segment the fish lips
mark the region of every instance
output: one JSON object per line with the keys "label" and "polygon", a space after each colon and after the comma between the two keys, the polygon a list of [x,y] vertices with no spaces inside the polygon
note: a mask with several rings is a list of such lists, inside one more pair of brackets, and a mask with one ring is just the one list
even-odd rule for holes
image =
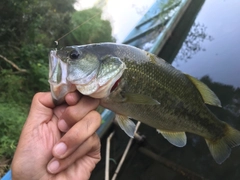
{"label": "fish lips", "polygon": [[72,92],[76,90],[76,87],[71,83],[67,80],[67,64],[64,62],[56,55],[57,51],[58,50],[51,50],[49,56],[49,79],[48,81],[50,85],[51,93],[53,100],[55,104],[60,104],[65,101],[64,100],[65,95],[69,92]]}
{"label": "fish lips", "polygon": [[65,97],[67,93],[75,91],[77,88],[82,94],[87,95],[89,95],[95,92],[98,88],[99,87],[97,81],[96,82],[96,77],[98,73],[98,67],[99,65],[97,63],[96,67],[92,67],[92,69],[82,68],[78,68],[82,65],[73,61],[63,61],[57,54],[57,50],[51,50],[49,56],[49,79],[48,81],[50,85],[51,94],[54,102],[56,104],[60,104],[64,102],[64,97]]}
{"label": "fish lips", "polygon": [[81,94],[88,95],[95,98],[103,98],[109,95],[111,90],[114,85],[116,81],[120,79],[126,67],[125,63],[118,59],[120,58],[107,56],[104,60],[91,59],[91,62],[85,61],[73,61],[71,60],[63,61],[59,55],[57,55],[57,50],[51,50],[49,57],[49,80],[51,91],[52,97],[55,103],[55,104],[59,104],[63,102],[64,98],[67,93],[75,91],[77,89]]}

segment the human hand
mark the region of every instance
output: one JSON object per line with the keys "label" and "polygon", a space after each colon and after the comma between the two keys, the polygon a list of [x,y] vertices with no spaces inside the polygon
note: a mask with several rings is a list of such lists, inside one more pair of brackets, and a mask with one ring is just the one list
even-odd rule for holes
{"label": "human hand", "polygon": [[94,109],[98,106],[99,102],[98,100],[83,96],[76,92],[67,94],[66,99],[66,104],[55,106],[50,93],[38,93],[34,96],[29,114],[22,131],[19,141],[12,163],[12,178],[15,179],[62,179],[60,180],[69,179],[67,180],[76,179],[85,180],[90,178],[91,172],[100,160],[100,142],[98,137],[95,132],[101,124],[101,117]]}

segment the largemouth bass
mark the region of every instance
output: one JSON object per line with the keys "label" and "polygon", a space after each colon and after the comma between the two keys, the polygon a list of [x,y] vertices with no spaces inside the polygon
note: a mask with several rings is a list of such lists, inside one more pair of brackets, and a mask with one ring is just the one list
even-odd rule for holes
{"label": "largemouth bass", "polygon": [[57,50],[52,50],[49,57],[50,63],[50,67],[49,80],[53,99],[57,103],[61,103],[68,92],[77,90],[81,93],[99,99],[102,106],[115,112],[117,121],[122,129],[132,138],[134,134],[135,124],[129,119],[132,118],[155,128],[171,143],[176,146],[181,147],[185,146],[187,141],[185,132],[194,133],[204,138],[215,161],[220,164],[228,158],[231,152],[231,148],[240,145],[240,132],[219,119],[209,110],[205,104],[208,104],[221,107],[221,103],[215,94],[204,84],[195,78],[179,71],[163,60],[147,52],[131,46],[111,43],[102,43],[98,44],[93,44],[77,46],[70,46]]}

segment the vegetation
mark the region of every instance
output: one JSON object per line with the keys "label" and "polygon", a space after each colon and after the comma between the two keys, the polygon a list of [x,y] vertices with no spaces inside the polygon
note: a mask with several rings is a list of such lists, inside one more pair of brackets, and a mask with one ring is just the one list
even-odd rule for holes
{"label": "vegetation", "polygon": [[[77,29],[67,36],[66,41],[67,44],[88,44],[94,42],[106,42],[106,41],[110,42],[112,41],[111,30],[111,26],[109,21],[101,20],[101,16],[100,16],[102,12],[101,9],[93,8],[92,7],[91,11],[87,10],[79,11],[73,13],[71,21],[74,27],[77,27],[82,24],[81,28]],[[90,19],[87,22],[86,19]]]}
{"label": "vegetation", "polygon": [[[35,93],[41,91],[49,91],[48,78],[48,54],[50,49],[56,46],[54,41],[61,37],[88,19],[94,16],[91,20],[84,24],[71,34],[59,41],[59,46],[90,43],[104,41],[112,41],[111,32],[111,27],[109,22],[101,19],[101,10],[94,8],[78,12],[72,7],[76,0],[44,0],[40,1],[36,0],[28,0],[24,1],[20,0],[1,0],[0,5],[0,69],[0,146],[0,164],[2,167],[2,160],[11,159],[15,149],[21,129],[26,118],[31,100]],[[0,167],[0,176],[2,175]]]}

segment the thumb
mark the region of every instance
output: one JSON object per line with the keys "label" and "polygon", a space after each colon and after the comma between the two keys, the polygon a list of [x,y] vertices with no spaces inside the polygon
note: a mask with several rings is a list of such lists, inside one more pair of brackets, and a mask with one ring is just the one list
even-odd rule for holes
{"label": "thumb", "polygon": [[51,120],[53,113],[53,109],[55,106],[53,102],[52,97],[50,92],[41,92],[36,94],[35,94],[33,98],[29,114],[27,120],[27,122],[31,121],[31,122],[35,124],[35,123],[40,124],[44,122],[49,122],[47,121]]}

